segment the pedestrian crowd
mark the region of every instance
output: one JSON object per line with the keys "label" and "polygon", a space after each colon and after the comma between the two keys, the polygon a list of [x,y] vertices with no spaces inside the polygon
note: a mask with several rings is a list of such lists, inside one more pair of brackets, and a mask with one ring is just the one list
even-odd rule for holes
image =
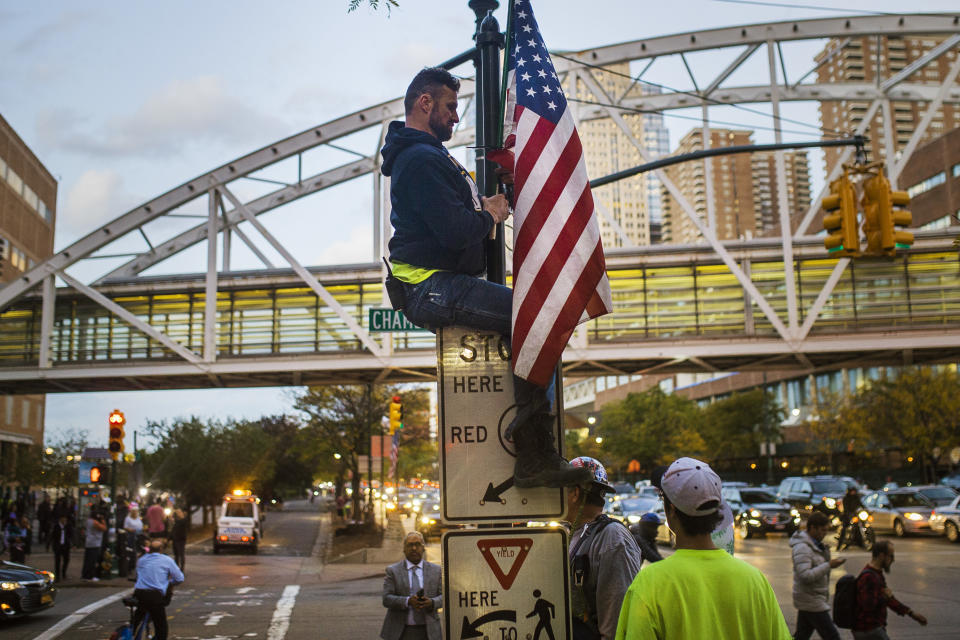
{"label": "pedestrian crowd", "polygon": [[[887,609],[926,625],[926,618],[898,600],[885,582],[895,558],[893,542],[877,541],[870,561],[856,577],[848,575],[838,583],[831,617],[830,574],[846,560],[833,557],[824,540],[831,523],[822,512],[811,513],[805,529],[790,536],[793,570],[793,603],[797,611],[795,632],[791,634],[769,582],[758,569],[731,554],[717,528],[732,528],[725,520],[720,478],[706,463],[686,456],[655,472],[653,482],[661,492],[667,523],[675,538],[675,552],[664,559],[655,545],[660,520],[655,514],[646,514],[632,530],[603,513],[605,494],[614,492],[602,463],[591,457],[578,457],[569,464],[588,471],[590,480],[567,487],[567,517],[570,528],[569,559],[573,640],[685,639],[690,638],[808,640],[815,630],[825,640],[840,639],[839,627],[850,629],[855,640],[887,640]],[[381,598],[387,611],[380,634],[384,640],[440,640],[441,630],[437,609],[442,606],[440,566],[426,561],[423,536],[413,531],[404,539],[404,560],[387,568]],[[555,604],[548,602],[537,588],[533,609],[526,617],[539,619],[532,639],[554,638]]]}

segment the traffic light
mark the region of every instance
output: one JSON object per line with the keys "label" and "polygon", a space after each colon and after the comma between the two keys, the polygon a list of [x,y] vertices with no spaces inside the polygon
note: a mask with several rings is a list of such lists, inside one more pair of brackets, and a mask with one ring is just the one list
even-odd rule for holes
{"label": "traffic light", "polygon": [[403,429],[403,409],[401,397],[397,395],[392,397],[389,407],[389,432],[392,436],[398,429]]}
{"label": "traffic light", "polygon": [[93,484],[106,484],[109,480],[109,474],[106,466],[97,465],[90,468],[90,482]]}
{"label": "traffic light", "polygon": [[880,167],[877,174],[866,179],[863,185],[862,205],[864,212],[864,228],[867,238],[867,254],[895,256],[897,248],[910,248],[915,237],[909,231],[897,230],[896,226],[909,227],[912,222],[912,212],[902,209],[911,200],[905,191],[892,191],[891,186]]}
{"label": "traffic light", "polygon": [[823,227],[829,233],[824,242],[825,248],[832,254],[843,256],[855,256],[860,255],[859,246],[859,230],[857,224],[857,213],[855,193],[847,169],[843,174],[830,184],[830,195],[824,196],[822,206],[827,213],[823,220]]}
{"label": "traffic light", "polygon": [[116,409],[110,413],[108,420],[109,430],[109,441],[108,448],[112,458],[117,461],[124,452],[124,435],[125,437],[124,426],[126,421],[123,413]]}

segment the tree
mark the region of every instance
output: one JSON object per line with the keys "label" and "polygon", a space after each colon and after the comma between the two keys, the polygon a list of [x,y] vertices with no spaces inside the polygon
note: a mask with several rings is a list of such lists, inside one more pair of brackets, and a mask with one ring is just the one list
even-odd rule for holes
{"label": "tree", "polygon": [[[397,0],[383,0],[383,6],[385,6],[389,15],[390,11],[394,8],[399,7],[399,4]],[[350,0],[349,3],[348,13],[357,10],[364,2],[364,0]],[[367,3],[372,9],[377,10],[380,6],[380,0],[367,0]]]}
{"label": "tree", "polygon": [[381,432],[381,419],[387,409],[390,397],[394,394],[393,388],[377,385],[331,385],[311,387],[295,397],[295,408],[306,415],[306,428],[314,439],[324,442],[325,446],[341,456],[343,466],[342,471],[350,473],[354,514],[360,513],[361,494],[360,456],[370,453],[370,437]]}
{"label": "tree", "polygon": [[713,459],[751,457],[756,455],[762,443],[775,442],[780,441],[780,426],[784,416],[784,410],[774,395],[761,389],[752,389],[747,391],[735,393],[728,397],[717,401],[706,407],[703,412],[703,426],[700,432]]}
{"label": "tree", "polygon": [[603,437],[604,450],[610,452],[610,461],[623,468],[631,459],[638,459],[644,472],[648,472],[655,466],[668,463],[680,456],[700,456],[707,451],[705,442],[696,429],[701,411],[693,401],[675,394],[667,394],[657,387],[643,393],[630,393],[624,400],[606,405],[603,409],[598,433]]}
{"label": "tree", "polygon": [[77,461],[73,456],[79,456],[88,445],[88,433],[84,431],[67,430],[56,439],[46,443],[46,448],[52,449],[53,453],[44,455],[43,462],[43,484],[48,487],[52,487],[62,492],[77,485],[78,481],[78,474]]}
{"label": "tree", "polygon": [[275,471],[270,481],[263,488],[264,497],[270,497],[278,493],[297,493],[302,496],[302,490],[312,485],[317,461],[311,457],[301,455],[301,441],[300,432],[303,426],[296,417],[285,415],[262,416],[259,423],[264,432],[272,441],[271,446]]}
{"label": "tree", "polygon": [[935,481],[935,471],[943,452],[960,444],[960,376],[953,370],[937,367],[910,367],[898,370],[895,376],[883,376],[862,390],[856,397],[854,410],[850,412],[848,419],[854,422],[855,426],[870,434],[876,442],[895,446],[916,453],[922,460],[925,481]]}
{"label": "tree", "polygon": [[816,451],[826,456],[831,474],[836,473],[835,454],[838,449],[850,451],[858,450],[862,451],[867,448],[867,435],[859,421],[851,418],[854,407],[853,398],[846,394],[831,391],[824,388],[816,391],[816,411],[808,423],[810,438],[808,442]]}

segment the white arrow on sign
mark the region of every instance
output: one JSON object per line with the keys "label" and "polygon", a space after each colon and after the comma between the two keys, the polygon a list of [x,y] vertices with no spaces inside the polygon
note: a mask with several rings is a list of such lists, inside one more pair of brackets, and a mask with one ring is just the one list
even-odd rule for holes
{"label": "white arrow on sign", "polygon": [[[516,454],[512,444],[505,439],[504,432],[515,414],[515,409],[509,347],[503,337],[493,332],[480,332],[457,327],[441,329],[437,337],[441,451],[442,512],[444,520],[459,522],[495,521],[504,522],[531,519],[556,519],[562,517],[566,506],[562,489],[538,488],[521,490],[514,487],[513,476]],[[561,425],[557,421],[553,437],[562,449],[563,440]],[[558,394],[555,400],[559,415],[562,400]]]}

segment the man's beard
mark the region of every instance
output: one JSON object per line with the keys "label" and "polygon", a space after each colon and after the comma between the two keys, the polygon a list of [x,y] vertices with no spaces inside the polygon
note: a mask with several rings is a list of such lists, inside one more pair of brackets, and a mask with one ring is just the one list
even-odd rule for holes
{"label": "man's beard", "polygon": [[438,138],[442,142],[450,140],[452,136],[453,125],[443,121],[439,115],[438,110],[435,106],[430,114],[428,124],[434,136]]}

